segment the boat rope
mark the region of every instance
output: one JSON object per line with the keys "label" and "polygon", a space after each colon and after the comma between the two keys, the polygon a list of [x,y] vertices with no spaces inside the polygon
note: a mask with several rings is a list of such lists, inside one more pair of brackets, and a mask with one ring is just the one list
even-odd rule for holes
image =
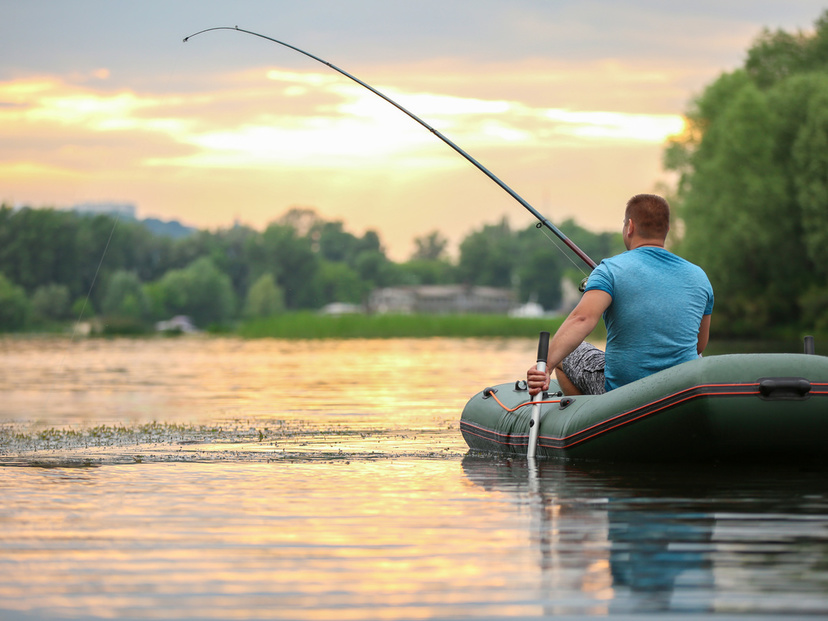
{"label": "boat rope", "polygon": [[594,269],[597,265],[592,259],[553,224],[513,190],[464,150],[433,127],[414,114],[373,87],[344,70],[321,58],[285,42],[243,28],[222,26],[204,29],[184,38],[184,42],[203,33],[219,30],[232,30],[264,39],[291,49],[323,64],[367,89],[399,110],[432,133],[487,176],[532,214],[539,222],[539,227],[544,226],[553,233],[577,255],[590,269]]}
{"label": "boat rope", "polygon": [[531,406],[537,404],[552,404],[561,403],[562,399],[543,400],[536,402],[531,401],[527,401],[518,405],[513,408],[509,408],[498,398],[493,390],[489,392],[489,396],[495,400],[506,412],[510,413],[514,412],[519,409],[526,406]]}

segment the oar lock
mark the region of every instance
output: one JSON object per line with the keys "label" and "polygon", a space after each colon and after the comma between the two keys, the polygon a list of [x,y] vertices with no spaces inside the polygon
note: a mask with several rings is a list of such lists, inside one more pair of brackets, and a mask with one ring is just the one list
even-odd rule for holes
{"label": "oar lock", "polygon": [[[517,380],[515,383],[514,390],[522,392],[528,390],[528,386],[526,380]],[[547,400],[551,398],[558,398],[563,396],[563,392],[559,391],[551,393],[545,390],[542,395],[542,400]],[[484,398],[488,396],[487,391],[492,392],[496,392],[496,389],[488,388],[483,391],[484,395]]]}

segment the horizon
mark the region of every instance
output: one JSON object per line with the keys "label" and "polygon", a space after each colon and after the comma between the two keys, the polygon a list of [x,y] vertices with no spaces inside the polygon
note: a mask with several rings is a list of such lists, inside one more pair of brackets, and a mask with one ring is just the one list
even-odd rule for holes
{"label": "horizon", "polygon": [[652,0],[544,3],[519,0],[508,5],[491,0],[445,5],[429,0],[416,6],[367,0],[344,5],[315,0],[297,6],[247,0],[227,6],[219,2],[146,3],[114,7],[100,0],[60,3],[2,1],[7,18],[0,26],[0,123],[5,139],[0,148],[0,202],[41,207],[106,202],[135,204],[140,215],[209,230],[240,223],[260,230],[293,207],[310,207],[326,221],[341,220],[353,235],[376,230],[392,260],[404,260],[412,253],[414,239],[437,230],[449,240],[453,255],[459,241],[482,225],[506,219],[514,229],[530,225],[535,219],[516,201],[423,128],[363,87],[295,51],[237,32],[207,33],[184,44],[181,39],[206,27],[255,24],[255,30],[306,50],[369,83],[455,142],[554,223],[572,220],[595,233],[618,229],[619,212],[629,196],[674,184],[675,178],[660,167],[665,140],[683,129],[683,116],[694,97],[723,72],[742,66],[746,51],[764,28],[809,31],[825,9],[819,2],[697,3],[691,7],[664,7]]}

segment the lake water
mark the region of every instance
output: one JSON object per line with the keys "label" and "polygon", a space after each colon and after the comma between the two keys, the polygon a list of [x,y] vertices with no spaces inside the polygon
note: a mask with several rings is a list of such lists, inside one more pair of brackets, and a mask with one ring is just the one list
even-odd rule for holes
{"label": "lake water", "polygon": [[514,460],[468,454],[457,425],[466,400],[485,386],[522,377],[538,349],[533,339],[465,339],[293,341],[198,338],[135,340],[6,339],[0,346],[0,619],[503,619],[555,617],[638,618],[644,613],[681,619],[828,616],[828,476],[821,471],[723,467],[643,467]]}

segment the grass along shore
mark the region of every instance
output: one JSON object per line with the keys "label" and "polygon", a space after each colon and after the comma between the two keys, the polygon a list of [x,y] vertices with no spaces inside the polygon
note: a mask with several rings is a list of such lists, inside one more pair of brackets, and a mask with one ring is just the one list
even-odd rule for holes
{"label": "grass along shore", "polygon": [[339,316],[323,315],[311,312],[294,312],[263,319],[247,321],[232,332],[246,338],[274,338],[297,339],[336,338],[416,338],[439,337],[536,337],[541,330],[554,332],[563,321],[563,317],[515,318],[499,315],[466,314],[462,315],[395,315],[391,314],[373,315],[352,314]]}

